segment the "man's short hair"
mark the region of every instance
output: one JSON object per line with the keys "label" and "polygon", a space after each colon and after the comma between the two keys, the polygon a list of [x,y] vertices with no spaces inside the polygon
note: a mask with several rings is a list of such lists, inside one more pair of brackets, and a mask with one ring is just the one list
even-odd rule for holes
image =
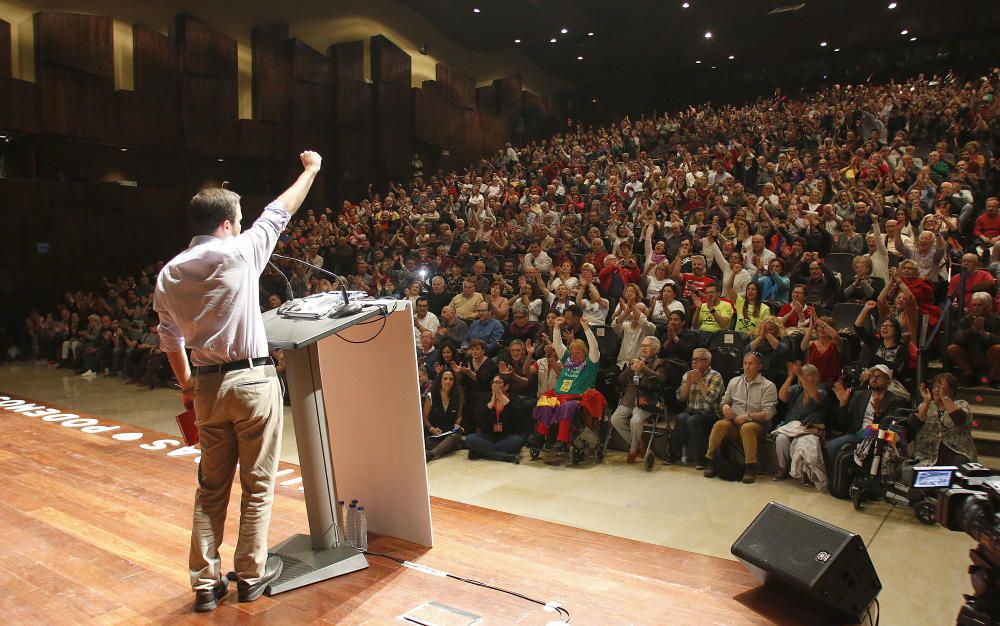
{"label": "man's short hair", "polygon": [[192,230],[199,235],[210,234],[216,231],[220,224],[228,220],[235,222],[237,209],[240,201],[240,196],[231,190],[220,188],[210,188],[199,191],[189,202],[188,210],[189,220]]}
{"label": "man's short hair", "polygon": [[712,353],[708,349],[702,348],[697,348],[692,351],[692,357],[699,355],[703,356],[710,365],[712,358]]}
{"label": "man's short hair", "polygon": [[429,306],[429,299],[423,296],[419,296],[416,300],[416,304],[418,305],[422,303],[424,304],[428,304]]}
{"label": "man's short hair", "polygon": [[582,318],[582,311],[579,305],[575,304],[568,306],[564,309],[563,314],[570,313],[574,314],[578,318]]}
{"label": "man's short hair", "polygon": [[971,297],[972,302],[978,302],[986,306],[991,306],[993,302],[993,298],[988,292],[982,291],[978,291],[973,293]]}

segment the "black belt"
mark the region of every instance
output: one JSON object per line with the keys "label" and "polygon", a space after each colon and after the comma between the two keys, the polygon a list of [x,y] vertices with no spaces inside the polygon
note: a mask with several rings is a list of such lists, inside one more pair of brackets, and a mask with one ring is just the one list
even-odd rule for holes
{"label": "black belt", "polygon": [[217,365],[195,366],[194,371],[197,375],[223,373],[245,369],[252,367],[271,365],[275,364],[271,356],[240,360]]}

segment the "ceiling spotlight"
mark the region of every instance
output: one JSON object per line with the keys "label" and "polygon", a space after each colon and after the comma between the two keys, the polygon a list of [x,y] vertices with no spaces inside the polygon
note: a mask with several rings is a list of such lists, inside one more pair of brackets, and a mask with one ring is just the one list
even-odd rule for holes
{"label": "ceiling spotlight", "polygon": [[218,161],[216,162],[223,163],[224,161],[224,159],[220,158],[216,160]]}
{"label": "ceiling spotlight", "polygon": [[705,32],[704,36],[706,39],[710,39],[712,38],[712,34],[711,31],[706,31],[708,32]]}
{"label": "ceiling spotlight", "polygon": [[696,60],[695,62],[696,64],[700,64],[703,62],[700,60]]}
{"label": "ceiling spotlight", "polygon": [[717,66],[713,66],[715,65],[711,66],[711,69],[717,69]]}
{"label": "ceiling spotlight", "polygon": [[120,149],[121,152],[127,152],[128,150],[128,149],[123,147],[123,148]]}
{"label": "ceiling spotlight", "polygon": [[478,14],[479,13],[481,12],[479,8],[475,8],[474,7],[473,12]]}
{"label": "ceiling spotlight", "polygon": [[689,8],[690,6],[689,2],[683,2],[681,6],[685,9]]}
{"label": "ceiling spotlight", "polygon": [[735,56],[733,55],[729,55],[728,58],[730,60],[734,60],[735,58]]}
{"label": "ceiling spotlight", "polygon": [[828,45],[828,43],[824,41],[819,44],[822,47],[827,47]]}
{"label": "ceiling spotlight", "polygon": [[550,41],[550,43],[555,43],[557,42],[556,38],[551,38]]}
{"label": "ceiling spotlight", "polygon": [[577,59],[578,60],[582,61],[585,58],[582,56],[578,56]]}
{"label": "ceiling spotlight", "polygon": [[910,32],[906,29],[904,29],[899,33],[902,35],[906,35]]}
{"label": "ceiling spotlight", "polygon": [[564,27],[559,31],[563,34],[567,34],[568,33],[568,29]]}
{"label": "ceiling spotlight", "polygon": [[909,41],[913,42],[918,40],[916,36],[913,37],[911,37]]}
{"label": "ceiling spotlight", "polygon": [[517,44],[521,43],[521,40],[520,39],[516,39],[515,38],[514,43]]}
{"label": "ceiling spotlight", "polygon": [[897,3],[895,2],[890,2],[888,5],[888,9],[891,10],[895,9],[897,7]]}
{"label": "ceiling spotlight", "polygon": [[589,32],[588,31],[587,36],[593,36],[596,34],[593,32]]}
{"label": "ceiling spotlight", "polygon": [[834,52],[840,52],[841,50],[840,48],[836,48],[835,47]]}
{"label": "ceiling spotlight", "polygon": [[592,99],[592,103],[597,103],[598,99],[595,97]]}

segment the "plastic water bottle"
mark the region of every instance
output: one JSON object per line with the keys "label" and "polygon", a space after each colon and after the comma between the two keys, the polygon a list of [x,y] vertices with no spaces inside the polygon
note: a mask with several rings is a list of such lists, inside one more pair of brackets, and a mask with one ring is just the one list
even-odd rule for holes
{"label": "plastic water bottle", "polygon": [[349,506],[347,517],[346,531],[347,539],[347,543],[356,548],[358,516],[357,504],[353,501]]}
{"label": "plastic water bottle", "polygon": [[367,526],[366,514],[364,506],[359,506],[357,510],[357,542],[356,546],[359,550],[366,551],[368,547]]}
{"label": "plastic water bottle", "polygon": [[347,541],[346,527],[347,519],[347,506],[344,500],[339,500],[337,503],[337,543],[341,545],[345,544]]}

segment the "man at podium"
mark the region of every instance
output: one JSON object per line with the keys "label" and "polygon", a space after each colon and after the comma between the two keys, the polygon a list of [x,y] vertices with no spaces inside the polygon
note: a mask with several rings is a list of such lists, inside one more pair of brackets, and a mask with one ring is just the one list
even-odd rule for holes
{"label": "man at podium", "polygon": [[[242,491],[240,530],[234,560],[240,602],[256,600],[281,573],[282,563],[277,556],[267,557],[267,537],[281,446],[283,410],[281,387],[268,348],[260,307],[259,278],[283,229],[302,204],[321,166],[321,155],[307,150],[299,156],[304,170],[293,185],[267,206],[252,227],[241,233],[240,196],[226,189],[206,189],[196,194],[188,206],[194,236],[188,249],[175,256],[159,274],[154,295],[154,308],[159,315],[160,348],[166,353],[181,388],[182,405],[195,411],[202,455],[198,470],[189,565],[197,612],[212,611],[228,592],[228,581],[222,570],[219,553],[235,468],[239,462]],[[184,348],[192,350],[190,367]]]}

